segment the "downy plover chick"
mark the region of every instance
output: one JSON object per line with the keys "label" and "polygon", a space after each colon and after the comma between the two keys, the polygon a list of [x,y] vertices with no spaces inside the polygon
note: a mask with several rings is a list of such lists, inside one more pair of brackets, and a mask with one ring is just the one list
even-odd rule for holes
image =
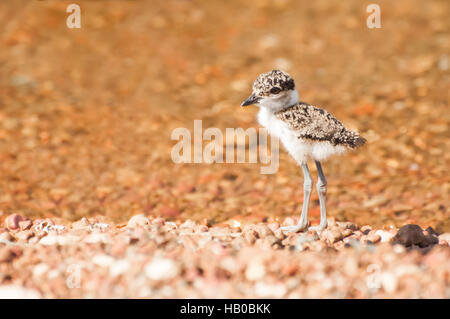
{"label": "downy plover chick", "polygon": [[344,127],[342,123],[328,112],[304,102],[300,102],[294,81],[289,74],[278,70],[273,70],[259,76],[253,84],[253,93],[241,105],[242,107],[254,104],[260,107],[258,118],[259,123],[266,128],[269,133],[279,138],[287,151],[297,162],[302,168],[304,179],[304,197],[301,215],[298,224],[294,226],[282,227],[282,230],[297,232],[308,228],[308,208],[313,182],[307,164],[308,159],[314,160],[318,171],[317,189],[319,194],[320,212],[320,226],[310,228],[320,231],[327,227],[326,212],[326,187],[327,183],[320,163],[335,154],[341,154],[349,149],[354,149],[364,144],[366,140],[357,133]]}

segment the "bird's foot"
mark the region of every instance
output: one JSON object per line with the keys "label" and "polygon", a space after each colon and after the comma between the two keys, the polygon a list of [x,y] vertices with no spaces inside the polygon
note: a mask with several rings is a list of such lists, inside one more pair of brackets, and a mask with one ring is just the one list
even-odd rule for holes
{"label": "bird's foot", "polygon": [[319,233],[326,229],[327,227],[327,223],[323,223],[325,224],[321,224],[317,226],[312,226],[307,229],[309,230],[313,230]]}
{"label": "bird's foot", "polygon": [[288,226],[280,227],[280,229],[284,232],[292,232],[296,233],[300,231],[306,231],[307,229],[307,225],[304,225],[299,224],[292,226]]}

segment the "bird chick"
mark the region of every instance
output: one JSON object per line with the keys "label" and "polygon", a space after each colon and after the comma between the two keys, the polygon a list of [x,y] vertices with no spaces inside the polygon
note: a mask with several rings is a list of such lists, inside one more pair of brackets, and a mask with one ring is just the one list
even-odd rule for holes
{"label": "bird chick", "polygon": [[279,138],[286,150],[302,168],[304,179],[304,197],[301,215],[298,224],[294,226],[282,227],[282,230],[295,232],[306,230],[308,226],[308,208],[313,182],[307,164],[307,160],[314,160],[318,171],[317,189],[319,194],[320,212],[320,226],[311,228],[320,231],[327,227],[326,212],[326,180],[322,167],[321,162],[336,154],[341,154],[350,149],[354,149],[365,144],[366,140],[356,132],[345,128],[343,124],[327,111],[304,102],[299,101],[299,96],[293,78],[285,72],[278,70],[273,70],[269,72],[259,75],[253,84],[253,92],[241,105],[242,107],[254,104],[260,107],[258,115],[258,122],[267,129],[268,133]]}

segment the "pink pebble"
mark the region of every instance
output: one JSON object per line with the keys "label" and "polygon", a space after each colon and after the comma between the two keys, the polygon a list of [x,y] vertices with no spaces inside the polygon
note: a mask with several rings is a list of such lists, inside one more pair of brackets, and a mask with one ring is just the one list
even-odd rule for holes
{"label": "pink pebble", "polygon": [[20,222],[25,220],[27,219],[22,216],[17,214],[11,214],[6,218],[5,223],[6,227],[11,230],[15,230],[19,229],[20,226],[19,225]]}
{"label": "pink pebble", "polygon": [[274,222],[269,224],[268,225],[269,229],[270,229],[274,232],[278,229],[280,228],[280,224],[278,222]]}
{"label": "pink pebble", "polygon": [[159,218],[156,218],[152,220],[152,224],[162,226],[165,224],[165,219],[163,218],[157,217]]}
{"label": "pink pebble", "polygon": [[27,230],[31,228],[33,224],[32,223],[30,220],[23,220],[19,222],[19,226],[21,230]]}

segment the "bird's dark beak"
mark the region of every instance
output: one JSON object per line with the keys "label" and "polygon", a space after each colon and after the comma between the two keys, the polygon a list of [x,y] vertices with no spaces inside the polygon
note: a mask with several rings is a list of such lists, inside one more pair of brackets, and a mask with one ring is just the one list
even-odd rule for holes
{"label": "bird's dark beak", "polygon": [[243,107],[257,103],[257,102],[261,99],[254,94],[252,94],[252,95],[248,97],[245,101],[242,102],[241,107]]}

